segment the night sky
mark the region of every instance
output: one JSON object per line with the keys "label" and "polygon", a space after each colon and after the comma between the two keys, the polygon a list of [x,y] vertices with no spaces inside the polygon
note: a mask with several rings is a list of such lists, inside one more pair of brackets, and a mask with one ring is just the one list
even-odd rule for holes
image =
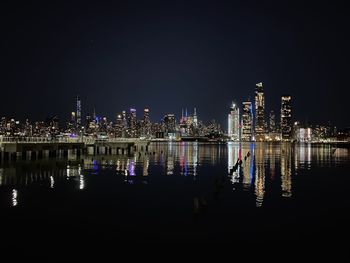
{"label": "night sky", "polygon": [[61,119],[68,119],[71,111],[75,111],[75,98],[78,93],[82,99],[83,115],[90,114],[95,106],[98,114],[115,120],[115,113],[135,106],[140,118],[144,107],[150,108],[152,121],[158,121],[166,113],[181,114],[181,108],[187,108],[190,113],[195,106],[200,119],[207,121],[214,118],[225,126],[231,100],[241,103],[249,97],[253,100],[255,83],[264,82],[266,111],[274,110],[279,112],[281,94],[291,94],[293,99],[293,120],[325,123],[329,122],[342,128],[349,125],[348,96],[349,46],[348,11],[344,3],[335,1],[306,3],[294,1],[120,1],[71,3],[62,1],[25,4],[15,1],[10,4],[2,1],[0,5],[1,49],[1,75],[0,82],[1,92],[0,115],[22,119],[27,117],[34,121],[58,114]]}

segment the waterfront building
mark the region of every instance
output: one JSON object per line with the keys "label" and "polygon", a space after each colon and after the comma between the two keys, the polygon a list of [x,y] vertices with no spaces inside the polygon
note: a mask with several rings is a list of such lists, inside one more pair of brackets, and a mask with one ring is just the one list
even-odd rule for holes
{"label": "waterfront building", "polygon": [[298,128],[296,131],[296,139],[298,142],[307,143],[312,142],[312,129],[310,128]]}
{"label": "waterfront building", "polygon": [[235,141],[239,141],[240,139],[240,126],[239,109],[236,104],[232,102],[232,104],[230,108],[230,111],[228,115],[228,136],[230,140]]}
{"label": "waterfront building", "polygon": [[281,134],[282,140],[287,141],[293,140],[292,139],[292,121],[291,96],[289,95],[285,95],[281,97],[281,125],[280,123],[281,130]]}
{"label": "waterfront building", "polygon": [[265,124],[264,115],[265,105],[264,96],[263,85],[261,82],[256,84],[255,93],[255,137],[256,141],[261,141],[265,139],[265,127],[264,129]]}
{"label": "waterfront building", "polygon": [[252,103],[249,101],[247,101],[242,103],[242,123],[241,128],[242,126],[241,139],[244,141],[252,141],[253,139],[253,118]]}

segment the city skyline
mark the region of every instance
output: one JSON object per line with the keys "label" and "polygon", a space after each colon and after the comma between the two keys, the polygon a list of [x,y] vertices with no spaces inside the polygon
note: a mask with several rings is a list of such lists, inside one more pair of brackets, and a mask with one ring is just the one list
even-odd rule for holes
{"label": "city skyline", "polygon": [[[84,117],[98,113],[98,116],[105,117],[110,120],[116,121],[116,116],[123,111],[130,109],[137,109],[141,111],[145,109],[153,109],[150,104],[139,108],[138,107],[130,106],[122,109],[120,106],[116,106],[110,107],[119,109],[111,114],[108,113],[112,111],[111,108],[107,113],[96,111],[97,107],[89,105],[87,110],[84,102],[83,111],[81,108],[82,101],[80,93],[74,97],[70,97],[70,99],[76,99],[65,105],[69,107],[68,111],[62,115],[48,112],[44,113],[45,117],[40,119],[36,118],[29,118],[33,114],[27,113],[20,116],[2,114],[0,117],[5,117],[10,119],[14,119],[22,121],[28,120],[33,121],[44,121],[55,117],[59,118],[60,122],[65,123],[70,121],[72,117],[71,115],[72,114],[76,114],[75,118],[82,123],[86,121]],[[295,115],[296,108],[293,108],[293,118],[304,125],[313,125],[318,124],[329,125],[341,128],[341,129],[348,128],[350,124],[344,123],[340,123],[338,126],[332,119],[328,120],[324,119],[320,121],[314,120],[307,117],[307,113],[299,119]],[[280,94],[278,102],[280,102],[279,106],[275,109],[269,105],[265,109],[265,104],[266,96],[264,95],[265,91],[262,89],[261,94],[263,94],[261,98],[263,105],[261,112],[260,122],[265,121],[265,125],[270,125],[268,120],[270,112],[274,112],[280,113],[281,107],[280,99],[284,96]],[[173,111],[162,109],[160,116],[155,117],[155,112],[152,110],[152,114],[148,117],[155,122],[160,122],[163,118],[165,114],[174,114],[179,120],[183,110],[194,109],[199,109],[195,106],[190,107],[186,106]],[[223,113],[218,116],[212,115],[206,116],[201,115],[201,120],[208,122],[215,120],[218,121],[228,132],[227,117]],[[226,105],[226,109],[232,106],[232,101],[236,102],[240,105],[246,101],[251,101],[252,97],[254,102],[253,102],[252,107],[256,107],[257,103],[257,94],[255,88],[255,96],[252,88],[251,93],[252,96],[248,95],[245,99],[239,101],[233,95],[230,103]],[[256,129],[257,117],[255,114],[252,121],[254,129]],[[254,87],[263,87],[263,82],[256,83]],[[256,113],[258,108],[253,108]],[[273,95],[269,93],[267,97],[271,96]],[[238,108],[243,109],[243,107],[237,106]],[[266,130],[266,126],[262,128]],[[260,126],[258,130],[262,130]],[[293,98],[293,104],[295,99]],[[273,102],[274,105],[277,102]],[[69,111],[75,109],[75,111]],[[71,113],[69,116],[68,112]],[[269,97],[268,101],[270,101]]]}
{"label": "city skyline", "polygon": [[[272,125],[276,125],[275,117],[282,117],[283,96],[292,97],[289,95],[280,95],[280,103],[279,107],[276,111],[269,106],[265,107],[265,102],[266,98],[263,87],[263,83],[261,82],[255,84],[255,95],[254,102],[251,101],[251,96],[247,96],[248,100],[239,101],[237,106],[237,99],[233,99],[229,107],[232,113],[232,107],[238,108],[238,122],[241,130],[243,127],[243,123],[244,107],[247,102],[251,103],[252,111],[251,121],[252,129],[252,136],[265,131],[275,132],[271,126]],[[73,120],[78,124],[85,123],[89,117],[93,117],[93,119],[97,116],[100,118],[105,118],[113,122],[118,122],[118,116],[124,113],[128,110],[137,111],[136,107],[129,107],[121,109],[115,112],[110,117],[106,114],[96,112],[96,107],[92,107],[92,111],[84,109],[82,111],[82,100],[80,94],[75,97],[76,100],[69,107],[70,116],[67,112],[63,117],[56,114],[45,113],[48,115],[43,119],[30,119],[27,114],[20,116],[9,116],[1,115],[2,118],[12,119],[24,122],[28,120],[34,122],[42,122],[40,121],[50,122],[51,119],[56,118],[61,124],[68,123]],[[293,108],[293,116],[290,116],[289,125],[290,127],[292,125],[291,121],[296,121],[306,127],[312,125],[326,125],[343,129],[350,127],[345,123],[337,127],[331,120],[326,120],[319,122],[305,118],[298,119],[294,116],[295,108]],[[145,110],[147,111],[147,118],[155,123],[163,121],[165,115],[170,114],[174,115],[175,119],[181,120],[183,117],[185,108],[185,114],[187,117],[189,107],[181,107],[181,116],[178,109],[176,112],[164,111],[159,118],[155,118],[152,114],[150,116],[150,107],[146,107],[138,109],[139,112]],[[208,123],[214,121],[219,123],[228,134],[230,134],[230,128],[224,113],[217,118],[213,117],[205,118],[201,115],[201,120]],[[197,107],[192,107],[197,119],[196,111]],[[273,119],[271,124],[271,114],[273,114]],[[275,116],[275,112],[279,113],[279,115]],[[224,119],[223,123],[219,122]],[[258,111],[260,116],[257,115]]]}
{"label": "city skyline", "polygon": [[276,115],[273,110],[265,114],[265,96],[262,82],[255,84],[255,102],[249,100],[241,102],[242,111],[240,115],[240,105],[232,101],[227,119],[227,127],[223,127],[213,119],[208,123],[203,122],[198,116],[196,107],[190,114],[187,108],[181,110],[181,117],[177,118],[174,113],[166,113],[159,122],[152,122],[150,116],[151,112],[149,108],[143,108],[143,115],[137,113],[137,109],[131,108],[116,113],[114,119],[109,119],[105,116],[97,114],[95,107],[92,114],[82,114],[82,102],[80,96],[76,96],[75,111],[71,112],[69,121],[64,125],[57,116],[41,121],[32,122],[27,119],[23,122],[13,119],[2,117],[0,124],[0,139],[5,140],[39,138],[55,140],[62,138],[73,138],[82,140],[97,139],[107,140],[117,138],[131,138],[149,141],[153,140],[160,141],[198,141],[225,142],[237,141],[241,142],[268,141],[285,141],[307,143],[344,141],[348,140],[349,128],[339,129],[329,124],[312,124],[293,119],[292,96],[285,94],[281,96],[279,121],[276,121]]}

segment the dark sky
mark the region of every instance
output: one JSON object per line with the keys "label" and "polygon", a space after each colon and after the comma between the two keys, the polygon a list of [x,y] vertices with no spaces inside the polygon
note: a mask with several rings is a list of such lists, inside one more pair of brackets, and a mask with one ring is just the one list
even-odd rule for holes
{"label": "dark sky", "polygon": [[131,107],[137,108],[139,118],[144,107],[150,107],[152,120],[157,121],[166,113],[174,113],[179,117],[182,107],[190,109],[197,107],[199,118],[207,121],[213,118],[225,124],[230,102],[234,100],[240,103],[249,97],[253,100],[255,83],[263,82],[266,96],[266,109],[279,111],[280,97],[283,93],[292,94],[294,119],[313,122],[330,122],[342,128],[349,125],[348,96],[349,47],[348,10],[343,2],[331,1],[327,2],[269,1],[178,1],[120,1],[71,3],[66,1],[25,3],[14,1],[10,4],[4,2],[0,3],[1,51],[1,75],[0,82],[1,92],[0,115],[13,116],[20,119],[26,117],[35,120],[58,114],[63,119],[68,118],[70,112],[75,109],[75,96],[81,94],[84,115],[96,108],[97,113],[114,119],[115,113]]}

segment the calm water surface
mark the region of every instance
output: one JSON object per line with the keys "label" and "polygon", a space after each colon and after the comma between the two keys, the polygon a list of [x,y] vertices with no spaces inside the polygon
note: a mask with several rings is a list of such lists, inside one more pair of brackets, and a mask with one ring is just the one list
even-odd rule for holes
{"label": "calm water surface", "polygon": [[[89,246],[97,241],[101,243],[149,246],[157,245],[168,246],[230,246],[235,243],[246,242],[252,245],[283,241],[335,242],[349,235],[350,181],[349,166],[350,157],[348,149],[340,148],[335,149],[328,145],[303,145],[256,143],[207,144],[193,143],[153,143],[148,153],[137,153],[133,156],[111,155],[86,156],[22,161],[0,163],[0,201],[2,233],[2,242],[6,247],[24,245],[29,246],[33,237],[53,243],[62,238],[74,243]],[[228,171],[235,165],[238,158],[242,158],[243,162],[231,176]]]}

